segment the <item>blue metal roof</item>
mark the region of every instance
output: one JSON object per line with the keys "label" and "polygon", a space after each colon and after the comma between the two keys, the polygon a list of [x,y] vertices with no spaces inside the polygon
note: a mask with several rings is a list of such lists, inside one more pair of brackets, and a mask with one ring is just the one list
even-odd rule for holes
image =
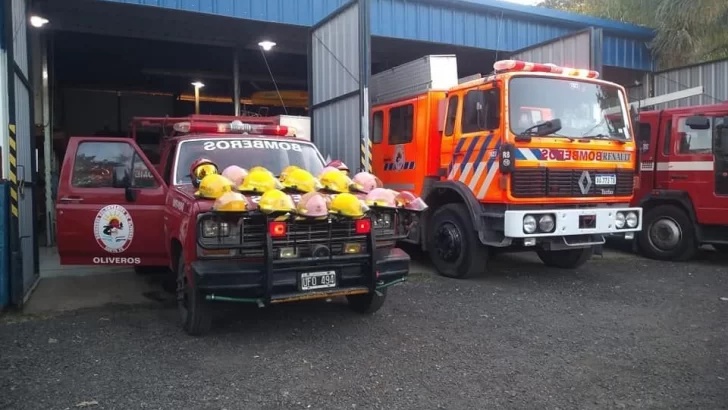
{"label": "blue metal roof", "polygon": [[[549,9],[526,6],[495,0],[371,0],[371,34],[377,36],[431,42],[510,52],[546,41],[591,26],[604,29],[604,64],[625,68],[647,70],[653,69],[652,58],[646,44],[652,36],[652,29]],[[345,0],[103,0],[111,2],[145,5],[247,19],[303,26],[311,26],[348,1]]]}

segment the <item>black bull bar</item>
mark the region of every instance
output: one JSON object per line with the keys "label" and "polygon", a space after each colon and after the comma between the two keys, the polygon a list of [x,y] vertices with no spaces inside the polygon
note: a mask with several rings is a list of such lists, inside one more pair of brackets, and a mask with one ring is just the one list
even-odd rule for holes
{"label": "black bull bar", "polygon": [[[209,300],[224,300],[256,303],[260,305],[306,299],[368,293],[404,281],[409,271],[409,256],[399,248],[377,246],[377,236],[372,228],[366,233],[357,233],[357,220],[333,216],[322,220],[300,219],[291,216],[278,217],[255,212],[240,213],[211,211],[197,216],[197,247],[203,251],[231,251],[236,254],[225,258],[200,256],[191,266],[196,285],[205,292]],[[304,291],[299,289],[298,282],[301,272],[336,271],[337,286],[328,290]],[[273,223],[286,223],[286,235],[273,235],[269,226]],[[204,222],[218,224],[217,235],[204,236]],[[281,251],[286,248],[296,250],[296,257],[282,258]],[[360,253],[346,253],[343,248],[354,244],[361,248]],[[392,234],[387,234],[387,241],[398,239]],[[221,226],[222,222],[226,224],[225,230]]]}

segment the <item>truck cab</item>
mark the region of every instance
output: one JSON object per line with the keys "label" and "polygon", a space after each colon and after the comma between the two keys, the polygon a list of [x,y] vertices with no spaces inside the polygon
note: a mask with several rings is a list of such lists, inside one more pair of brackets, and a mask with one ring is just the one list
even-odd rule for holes
{"label": "truck cab", "polygon": [[728,103],[711,105],[686,107],[644,112],[639,113],[639,130],[641,154],[641,184],[632,204],[645,208],[644,229],[637,237],[636,244],[639,252],[648,257],[663,260],[686,260],[692,258],[700,244],[710,244],[723,253],[728,251]]}
{"label": "truck cab", "polygon": [[[209,304],[214,301],[253,303],[260,306],[311,299],[347,296],[351,309],[370,314],[382,306],[388,286],[404,281],[409,271],[409,256],[401,250],[392,246],[396,237],[391,227],[377,226],[380,219],[397,220],[396,215],[350,219],[333,216],[315,220],[302,220],[288,216],[273,218],[254,212],[227,213],[215,212],[214,201],[198,197],[189,171],[192,162],[200,158],[209,159],[221,170],[230,165],[246,168],[261,166],[278,176],[288,165],[295,165],[317,175],[324,167],[323,157],[312,143],[295,138],[292,127],[260,124],[245,124],[244,131],[229,125],[246,118],[197,117],[189,119],[143,119],[146,125],[158,125],[164,135],[159,164],[152,164],[133,138],[75,137],[70,139],[61,171],[57,204],[58,248],[62,264],[83,265],[166,266],[174,273],[177,285],[177,298],[184,329],[191,334],[201,334],[210,328]],[[248,200],[255,204],[261,197],[249,196]]]}
{"label": "truck cab", "polygon": [[[641,229],[642,211],[631,204],[636,176],[637,153],[625,90],[619,85],[598,79],[598,72],[511,60],[497,61],[492,75],[462,83],[458,83],[456,66],[448,74],[448,56],[430,56],[431,68],[403,65],[372,77],[373,96],[372,133],[375,171],[387,186],[412,189],[424,198],[430,208],[408,239],[427,249],[441,275],[459,278],[484,271],[489,253],[498,250],[534,250],[546,265],[574,269],[589,260],[595,247],[604,243],[607,235],[619,234],[630,237]],[[409,96],[406,90],[419,88],[402,80],[408,78],[419,83],[449,85],[439,89],[431,88]],[[420,72],[433,72],[433,78],[422,80]],[[392,90],[392,84],[401,84],[402,94]],[[380,90],[374,88],[376,84],[386,85]]]}

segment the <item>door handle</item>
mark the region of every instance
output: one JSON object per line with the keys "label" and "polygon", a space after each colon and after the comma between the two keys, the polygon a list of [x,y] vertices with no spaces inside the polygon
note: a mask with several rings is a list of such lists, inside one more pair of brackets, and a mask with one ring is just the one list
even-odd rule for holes
{"label": "door handle", "polygon": [[83,201],[83,198],[79,197],[64,197],[60,198],[61,203],[62,202],[79,202]]}

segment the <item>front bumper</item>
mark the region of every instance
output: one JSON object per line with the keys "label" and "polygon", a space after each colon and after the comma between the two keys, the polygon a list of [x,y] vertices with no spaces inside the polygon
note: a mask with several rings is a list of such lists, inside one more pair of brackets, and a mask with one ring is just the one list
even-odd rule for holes
{"label": "front bumper", "polygon": [[[208,299],[249,301],[261,304],[290,302],[299,300],[368,293],[404,280],[409,273],[410,257],[398,247],[386,249],[376,249],[374,255],[346,255],[330,257],[297,259],[277,259],[267,263],[263,262],[253,263],[237,260],[199,260],[191,263],[190,267],[197,287],[208,295]],[[300,290],[301,273],[323,271],[335,271],[337,287],[333,288],[305,291]]]}
{"label": "front bumper", "polygon": [[[590,235],[591,236],[600,236],[614,234],[622,234],[640,231],[642,227],[642,209],[637,207],[612,207],[608,208],[549,209],[529,210],[510,210],[505,212],[504,229],[504,235],[509,238],[547,238]],[[555,228],[550,232],[543,232],[525,233],[524,228],[524,218],[528,215],[533,215],[538,220],[540,215],[549,214],[555,217]],[[632,212],[637,214],[638,223],[634,228],[630,228],[626,225],[622,228],[617,228],[616,221],[619,212],[625,214]]]}

